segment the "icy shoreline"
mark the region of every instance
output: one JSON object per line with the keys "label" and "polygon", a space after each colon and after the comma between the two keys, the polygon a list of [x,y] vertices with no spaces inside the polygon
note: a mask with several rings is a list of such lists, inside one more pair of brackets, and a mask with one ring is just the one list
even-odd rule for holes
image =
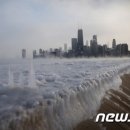
{"label": "icy shoreline", "polygon": [[126,122],[128,121],[122,123],[122,122],[104,123],[95,123],[96,117],[98,113],[107,113],[105,114],[112,113],[130,113],[130,95],[130,74],[125,74],[121,76],[122,82],[122,83],[119,89],[118,90],[114,90],[112,89],[108,90],[102,100],[101,106],[100,107],[96,115],[93,119],[89,119],[79,123],[73,130],[93,130],[91,129],[98,130],[106,130],[104,129],[112,130],[110,129],[117,130],[129,130],[130,128],[129,122]]}
{"label": "icy shoreline", "polygon": [[[32,88],[24,87],[25,88],[17,87],[12,88],[2,87],[0,89],[0,98],[1,96],[0,103],[1,108],[0,111],[0,129],[3,130],[70,130],[80,122],[84,120],[92,118],[96,113],[100,105],[101,101],[107,90],[111,89],[118,89],[121,84],[120,76],[126,73],[129,73],[130,67],[130,63],[128,59],[123,61],[122,60],[116,61],[109,61],[105,60],[95,61],[87,61],[83,60],[70,62],[66,61],[61,61],[63,62],[58,61],[54,62],[49,60],[49,63],[41,63],[44,69],[44,73],[42,73],[42,67],[36,70],[36,66],[35,68],[36,77],[37,81],[37,85],[40,85],[36,88]],[[53,70],[49,70],[53,68],[56,72],[52,74]],[[56,86],[53,89],[51,86],[52,84]],[[62,72],[68,69],[70,72]],[[64,86],[60,88],[60,82]],[[60,80],[59,85],[56,81]],[[70,86],[64,87],[69,84]],[[92,65],[90,63],[96,63]],[[77,73],[73,72],[77,70]],[[63,77],[61,79],[61,73]],[[81,78],[83,80],[77,80]],[[85,70],[86,66],[88,68]],[[35,62],[35,66],[37,65]],[[43,88],[42,84],[43,82]]]}

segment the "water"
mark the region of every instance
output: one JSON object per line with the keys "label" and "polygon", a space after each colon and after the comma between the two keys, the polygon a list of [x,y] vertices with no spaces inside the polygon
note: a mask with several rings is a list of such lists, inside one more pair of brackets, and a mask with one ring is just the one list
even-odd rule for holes
{"label": "water", "polygon": [[[124,73],[128,73],[130,66],[130,62],[128,58],[120,58],[96,59],[39,59],[32,62],[29,60],[16,60],[12,61],[0,62],[0,129],[4,128],[8,130],[9,125],[12,120],[15,120],[13,125],[15,126],[12,130],[16,130],[19,128],[23,128],[28,127],[28,130],[32,130],[31,126],[35,125],[36,129],[43,130],[43,129],[48,130],[67,130],[72,129],[75,125],[83,120],[93,117],[100,105],[102,99],[106,91],[112,88],[117,90],[121,84],[120,75]],[[30,126],[23,126],[22,121],[28,119],[28,123],[30,120]],[[42,121],[41,125],[37,126],[35,121]],[[33,124],[30,116],[30,115],[33,115]]]}

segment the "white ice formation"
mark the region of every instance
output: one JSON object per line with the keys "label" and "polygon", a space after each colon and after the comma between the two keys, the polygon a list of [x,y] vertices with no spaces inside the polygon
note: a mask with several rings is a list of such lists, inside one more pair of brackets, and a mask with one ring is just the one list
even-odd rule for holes
{"label": "white ice formation", "polygon": [[[78,123],[86,119],[92,118],[95,114],[101,103],[101,101],[107,90],[112,89],[118,89],[122,82],[120,76],[125,73],[129,73],[130,67],[130,62],[129,58],[108,58],[104,59],[96,58],[98,59],[92,58],[94,59],[42,59],[34,60],[32,64],[30,70],[30,64],[28,60],[20,61],[12,61],[0,62],[0,130],[27,130],[37,130],[71,130]],[[11,85],[11,87],[8,86]]]}

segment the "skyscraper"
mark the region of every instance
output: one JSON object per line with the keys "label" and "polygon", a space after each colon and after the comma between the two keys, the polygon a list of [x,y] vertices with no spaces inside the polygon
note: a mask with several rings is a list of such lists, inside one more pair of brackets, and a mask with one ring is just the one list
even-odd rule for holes
{"label": "skyscraper", "polygon": [[22,58],[26,58],[26,49],[22,49]]}
{"label": "skyscraper", "polygon": [[117,40],[113,39],[112,44],[112,48],[115,49],[116,47],[116,41]]}
{"label": "skyscraper", "polygon": [[72,38],[72,42],[71,40],[72,44],[72,50],[75,51],[76,51],[77,47],[77,42],[78,44],[77,39],[78,38]]}
{"label": "skyscraper", "polygon": [[90,42],[91,49],[91,53],[93,56],[97,56],[98,54],[98,48],[97,39],[97,35],[93,35],[93,38]]}
{"label": "skyscraper", "polygon": [[93,40],[96,44],[97,42],[97,35],[93,35]]}
{"label": "skyscraper", "polygon": [[83,31],[84,30],[80,29],[78,31],[78,42],[77,47],[78,55],[82,55],[83,53],[83,44],[84,46],[83,39]]}

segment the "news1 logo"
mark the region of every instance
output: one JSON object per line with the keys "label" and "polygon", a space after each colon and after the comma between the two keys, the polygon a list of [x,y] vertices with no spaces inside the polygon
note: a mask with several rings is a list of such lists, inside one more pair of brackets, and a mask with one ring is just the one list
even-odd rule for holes
{"label": "news1 logo", "polygon": [[108,123],[113,122],[123,122],[121,123],[126,122],[130,122],[129,115],[129,113],[110,113],[106,114],[102,113],[99,113],[96,117],[95,122],[110,122]]}

